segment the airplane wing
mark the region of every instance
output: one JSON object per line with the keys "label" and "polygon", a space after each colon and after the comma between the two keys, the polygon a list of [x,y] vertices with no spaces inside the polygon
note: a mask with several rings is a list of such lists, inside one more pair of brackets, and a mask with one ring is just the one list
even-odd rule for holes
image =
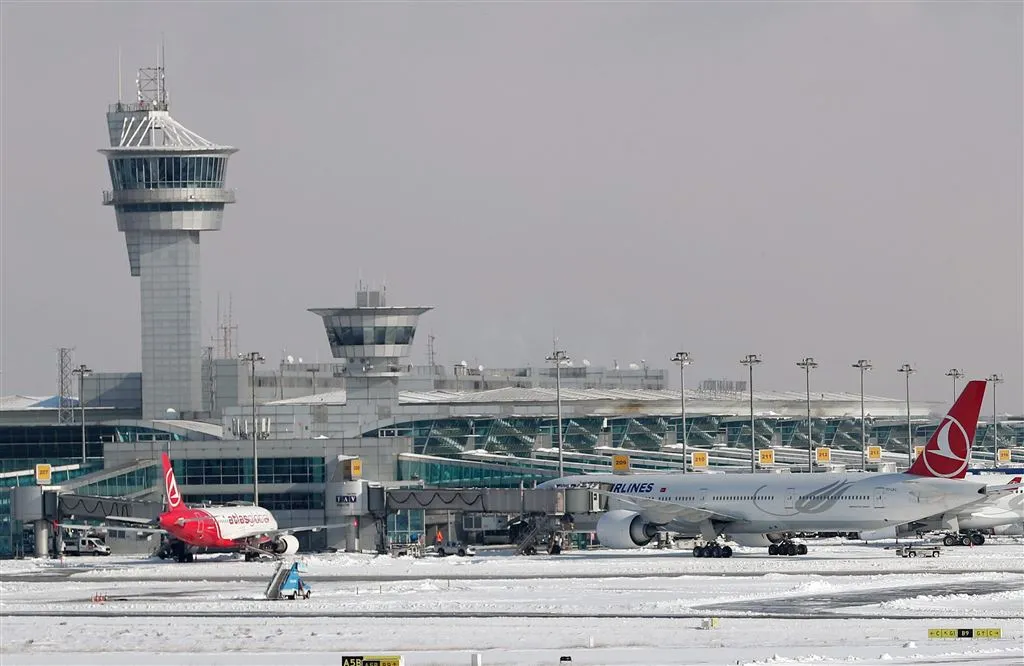
{"label": "airplane wing", "polygon": [[141,526],[143,525],[127,524],[122,526],[106,524],[94,525],[83,524],[65,523],[58,522],[57,525],[62,528],[74,531],[89,531],[103,533],[109,532],[112,529],[122,529],[128,531],[155,533],[164,533],[167,531],[161,528]]}
{"label": "airplane wing", "polygon": [[1024,484],[1018,482],[997,486],[986,486],[984,495],[989,497],[994,496],[998,496],[1013,493],[1021,489]]}
{"label": "airplane wing", "polygon": [[611,492],[602,490],[591,491],[614,499],[630,507],[642,515],[645,520],[657,524],[664,524],[674,521],[697,524],[705,520],[712,520],[720,522],[732,522],[740,520],[738,517],[711,510],[685,505],[672,501]]}
{"label": "airplane wing", "polygon": [[296,532],[300,532],[311,531],[315,532],[327,529],[333,529],[351,526],[351,522],[341,523],[293,527],[281,528],[274,530],[260,531],[259,536],[271,538],[276,536],[292,534]]}

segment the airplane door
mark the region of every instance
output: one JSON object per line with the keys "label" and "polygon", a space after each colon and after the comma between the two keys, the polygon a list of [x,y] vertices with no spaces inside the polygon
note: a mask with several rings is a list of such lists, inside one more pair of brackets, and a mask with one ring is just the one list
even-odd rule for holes
{"label": "airplane door", "polygon": [[795,488],[787,488],[785,492],[785,496],[784,501],[785,501],[784,508],[789,509],[795,509],[795,497],[796,493]]}
{"label": "airplane door", "polygon": [[704,507],[707,505],[708,489],[706,488],[701,488],[698,492],[698,497],[699,501],[698,506],[700,507]]}
{"label": "airplane door", "polygon": [[884,493],[884,487],[876,487],[874,491],[874,508],[885,508]]}

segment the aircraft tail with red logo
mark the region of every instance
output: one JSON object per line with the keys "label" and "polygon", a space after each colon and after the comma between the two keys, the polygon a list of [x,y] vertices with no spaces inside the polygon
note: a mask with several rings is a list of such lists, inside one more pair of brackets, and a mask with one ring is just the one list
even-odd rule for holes
{"label": "aircraft tail with red logo", "polygon": [[181,497],[169,456],[165,451],[162,456],[163,469],[167,509],[167,513],[176,513],[188,510],[188,508]]}
{"label": "aircraft tail with red logo", "polygon": [[905,473],[925,477],[963,479],[966,474],[978,420],[986,388],[986,382],[982,380],[974,380],[967,383],[960,395],[926,445],[921,453]]}

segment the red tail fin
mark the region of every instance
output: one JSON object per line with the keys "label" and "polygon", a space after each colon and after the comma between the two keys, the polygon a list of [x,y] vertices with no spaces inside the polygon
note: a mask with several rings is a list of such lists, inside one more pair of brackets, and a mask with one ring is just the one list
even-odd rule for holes
{"label": "red tail fin", "polygon": [[171,463],[168,455],[165,451],[162,456],[164,478],[167,503],[169,513],[174,513],[188,509],[181,497]]}
{"label": "red tail fin", "polygon": [[961,479],[965,477],[980,411],[987,383],[981,379],[969,382],[930,439],[922,452],[906,473],[926,477]]}

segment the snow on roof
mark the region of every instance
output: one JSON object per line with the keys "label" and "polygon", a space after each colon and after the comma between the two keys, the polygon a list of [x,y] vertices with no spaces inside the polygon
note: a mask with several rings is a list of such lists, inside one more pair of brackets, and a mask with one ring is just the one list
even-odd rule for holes
{"label": "snow on roof", "polygon": [[[14,411],[32,409],[57,409],[59,406],[59,396],[37,396],[11,395],[0,397],[0,410],[9,410]],[[77,406],[78,402],[77,398],[71,397],[66,397],[70,405]]]}

